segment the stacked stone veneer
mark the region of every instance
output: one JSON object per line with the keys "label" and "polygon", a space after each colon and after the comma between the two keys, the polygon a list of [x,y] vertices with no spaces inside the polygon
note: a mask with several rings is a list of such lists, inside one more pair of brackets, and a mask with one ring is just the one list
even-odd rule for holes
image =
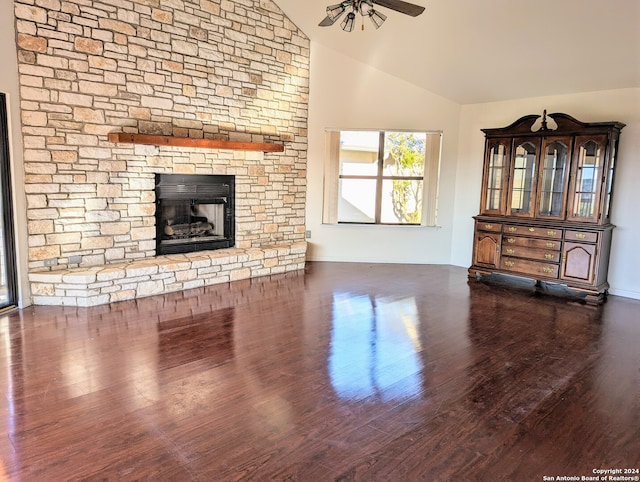
{"label": "stacked stone veneer", "polygon": [[305,242],[288,245],[246,249],[236,248],[179,255],[173,255],[96,267],[30,273],[34,304],[50,305],[93,306],[106,303],[135,299],[152,295],[196,288],[221,283],[281,273],[304,268]]}
{"label": "stacked stone veneer", "polygon": [[[175,263],[174,257],[155,257],[155,222],[154,173],[232,174],[236,176],[236,250],[205,256],[212,260],[225,259],[219,280],[236,279],[301,268],[304,264],[304,223],[309,65],[309,41],[270,0],[15,0],[29,243],[29,273],[35,303],[93,304],[185,288],[199,283],[191,270],[206,269],[200,256],[194,257],[188,274],[182,273],[185,263],[178,265],[160,290],[159,281]],[[284,144],[284,153],[207,150],[115,144],[108,141],[108,132],[124,132]],[[138,266],[144,266],[152,280],[139,278]],[[99,286],[95,284],[111,281],[113,287]],[[265,266],[250,264],[260,258]],[[273,256],[274,249],[289,253]],[[204,284],[218,281],[206,278]],[[124,278],[112,274],[125,272]]]}

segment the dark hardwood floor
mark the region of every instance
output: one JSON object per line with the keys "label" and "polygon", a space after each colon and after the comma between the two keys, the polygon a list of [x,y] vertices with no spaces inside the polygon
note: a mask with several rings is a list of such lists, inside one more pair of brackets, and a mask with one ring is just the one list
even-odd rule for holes
{"label": "dark hardwood floor", "polygon": [[513,291],[500,284],[468,281],[466,269],[447,266],[385,265],[310,263],[306,271],[91,308],[34,307],[0,316],[0,382],[5,394],[0,403],[0,480],[50,481],[71,480],[199,480],[528,481],[560,476],[594,476],[594,469],[640,469],[640,301],[611,296],[605,305],[594,307],[524,289]]}

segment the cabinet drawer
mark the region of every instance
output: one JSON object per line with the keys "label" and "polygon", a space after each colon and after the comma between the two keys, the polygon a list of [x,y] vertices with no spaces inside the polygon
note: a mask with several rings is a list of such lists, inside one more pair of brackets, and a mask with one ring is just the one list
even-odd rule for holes
{"label": "cabinet drawer", "polygon": [[502,231],[502,224],[500,223],[484,222],[477,221],[476,226],[478,231],[498,232],[498,233]]}
{"label": "cabinet drawer", "polygon": [[560,251],[548,249],[540,249],[518,246],[513,246],[505,245],[502,249],[502,255],[511,256],[523,258],[527,258],[544,261],[555,262],[559,262],[560,258]]}
{"label": "cabinet drawer", "polygon": [[501,269],[511,271],[511,272],[543,277],[548,278],[558,278],[559,270],[559,265],[508,257],[503,257],[501,261]]}
{"label": "cabinet drawer", "polygon": [[565,239],[569,241],[579,241],[590,242],[594,243],[597,242],[598,233],[593,232],[589,232],[575,231],[567,230],[565,234]]}
{"label": "cabinet drawer", "polygon": [[504,238],[505,245],[510,247],[517,246],[529,247],[533,248],[555,250],[560,250],[561,245],[560,241],[545,239],[528,238],[524,237],[514,236],[508,236]]}
{"label": "cabinet drawer", "polygon": [[506,225],[504,231],[505,235],[517,234],[519,235],[534,236],[555,239],[562,239],[563,233],[561,229],[546,228],[540,227],[526,226]]}

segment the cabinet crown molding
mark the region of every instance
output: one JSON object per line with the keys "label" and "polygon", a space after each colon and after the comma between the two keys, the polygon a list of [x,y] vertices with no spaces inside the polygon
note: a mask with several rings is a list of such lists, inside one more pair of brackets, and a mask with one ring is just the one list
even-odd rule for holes
{"label": "cabinet crown molding", "polygon": [[[582,122],[567,114],[563,113],[555,113],[547,114],[546,109],[542,115],[535,114],[525,115],[506,127],[481,129],[487,137],[522,136],[526,135],[539,136],[546,133],[553,135],[558,135],[587,134],[591,132],[606,130],[613,130],[619,133],[626,124],[617,121],[601,122]],[[550,127],[548,118],[552,121]]]}

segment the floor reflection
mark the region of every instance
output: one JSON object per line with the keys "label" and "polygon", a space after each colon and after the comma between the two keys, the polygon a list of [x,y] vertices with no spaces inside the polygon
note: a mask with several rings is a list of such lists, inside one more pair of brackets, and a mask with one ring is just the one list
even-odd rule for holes
{"label": "floor reflection", "polygon": [[535,409],[542,411],[544,406],[553,404],[552,397],[561,396],[567,388],[571,386],[588,364],[592,363],[602,335],[601,308],[576,303],[569,299],[542,297],[531,291],[509,290],[508,286],[492,286],[479,283],[470,283],[470,306],[468,322],[468,333],[471,344],[471,358],[467,367],[468,395],[465,402],[484,417],[485,423],[494,428],[520,421]]}
{"label": "floor reflection", "polygon": [[[12,356],[11,341],[11,336],[9,324],[9,320],[7,316],[0,317],[0,357],[3,361],[6,369],[0,373],[0,385],[5,389],[6,405],[2,410],[6,421],[3,426],[0,422],[0,428],[6,433],[14,433],[15,427],[14,382],[13,384],[12,368],[15,364]],[[0,480],[4,480],[0,477]],[[0,475],[2,476],[1,470]]]}
{"label": "floor reflection", "polygon": [[447,266],[355,266],[351,263],[318,263],[303,276],[293,274],[227,283],[199,289],[91,308],[37,306],[0,315],[0,457],[0,480],[532,480],[532,474],[567,473],[584,466],[620,466],[638,461],[638,433],[639,301],[612,297],[603,306],[591,307],[532,292],[468,281],[466,269]]}
{"label": "floor reflection", "polygon": [[198,315],[192,315],[176,319],[162,320],[158,325],[159,340],[158,344],[159,360],[159,369],[163,370],[184,365],[196,361],[206,360],[212,367],[227,362],[233,358],[233,334],[235,313],[233,306]]}
{"label": "floor reflection", "polygon": [[398,299],[337,292],[333,296],[333,314],[329,369],[332,386],[340,398],[359,400],[370,398],[385,401],[416,396],[421,390],[421,360],[420,321],[415,299],[411,297]]}

